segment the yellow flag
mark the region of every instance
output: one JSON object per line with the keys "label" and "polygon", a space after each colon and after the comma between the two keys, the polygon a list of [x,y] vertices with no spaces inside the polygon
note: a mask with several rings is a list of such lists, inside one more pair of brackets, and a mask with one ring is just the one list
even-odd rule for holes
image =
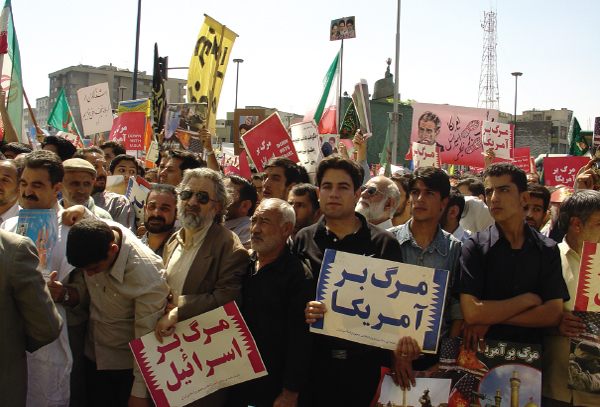
{"label": "yellow flag", "polygon": [[238,35],[205,14],[205,20],[198,37],[191,60],[188,74],[187,93],[189,103],[206,103],[209,107],[207,127],[214,135],[216,114],[220,95],[230,54],[235,40]]}
{"label": "yellow flag", "polygon": [[151,105],[150,103],[150,99],[137,99],[139,100],[128,101],[124,101],[120,102],[118,106],[117,115],[128,112],[145,112],[146,117],[150,117],[150,109]]}

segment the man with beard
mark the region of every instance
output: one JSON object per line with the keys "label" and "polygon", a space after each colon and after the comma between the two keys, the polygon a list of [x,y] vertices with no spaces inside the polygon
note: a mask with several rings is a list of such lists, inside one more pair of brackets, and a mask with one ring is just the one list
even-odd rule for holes
{"label": "man with beard", "polygon": [[360,198],[356,206],[355,210],[364,216],[368,222],[383,229],[388,229],[393,227],[391,220],[392,215],[394,214],[399,202],[400,194],[398,188],[394,182],[385,176],[379,176],[369,180],[366,184],[360,187],[361,193]]}
{"label": "man with beard", "polygon": [[112,216],[113,220],[130,229],[135,232],[135,212],[126,197],[106,190],[107,166],[103,151],[95,146],[81,149],[74,154],[74,158],[80,158],[84,159],[93,165],[97,173],[92,193],[92,197],[96,206],[98,206],[105,210]]}
{"label": "man with beard", "polygon": [[248,179],[235,175],[228,175],[225,180],[225,185],[234,200],[227,209],[226,219],[223,226],[235,233],[239,238],[246,249],[250,249],[250,217],[254,212],[257,200],[257,195],[255,187]]}
{"label": "man with beard", "polygon": [[543,221],[549,207],[551,195],[547,188],[537,183],[528,182],[528,191],[530,195],[529,203],[524,208],[524,217],[527,223],[537,231],[539,231],[543,225]]}
{"label": "man with beard", "polygon": [[154,184],[148,194],[144,208],[144,225],[147,231],[142,238],[142,242],[148,246],[158,255],[162,257],[165,244],[173,234],[177,232],[180,228],[175,226],[177,202],[177,194],[174,186],[165,184]]}
{"label": "man with beard", "polygon": [[288,203],[293,207],[296,217],[296,221],[290,237],[293,240],[299,231],[308,226],[312,225],[318,221],[322,214],[319,204],[318,191],[316,186],[309,184],[302,183],[294,186],[289,194]]}
{"label": "man with beard", "polygon": [[391,219],[393,226],[398,226],[402,225],[408,221],[411,217],[410,192],[408,187],[408,183],[410,178],[410,174],[398,175],[400,174],[393,174],[390,179],[395,182],[400,194],[399,203]]}
{"label": "man with beard", "polygon": [[96,175],[96,171],[92,165],[87,161],[79,158],[72,158],[63,162],[64,173],[62,185],[63,185],[63,198],[59,203],[64,209],[77,205],[83,205],[98,217],[102,219],[107,219],[112,220],[111,215],[103,209],[95,205],[94,201],[90,196],[92,192]]}
{"label": "man with beard", "polygon": [[303,262],[291,252],[287,242],[293,229],[295,216],[292,207],[284,201],[274,198],[262,201],[252,217],[251,236],[251,244],[253,251],[242,288],[243,299],[241,312],[253,335],[262,358],[269,374],[261,378],[235,386],[231,391],[232,402],[228,406],[297,406],[298,396],[302,389],[307,377],[311,358],[311,336],[304,318],[304,305],[314,297],[315,285],[311,272]]}
{"label": "man with beard", "polygon": [[[179,195],[178,218],[182,228],[169,239],[162,254],[167,267],[167,281],[171,289],[173,307],[158,323],[155,330],[156,337],[161,341],[163,336],[173,335],[176,323],[217,308],[230,302],[241,300],[241,286],[248,262],[249,256],[236,235],[222,226],[226,210],[231,201],[221,174],[208,168],[198,168],[185,171],[183,180],[177,189]],[[222,389],[192,404],[194,406],[222,406],[227,398],[227,389]]]}
{"label": "man with beard", "polygon": [[460,220],[465,207],[465,199],[461,193],[455,188],[451,188],[451,190],[448,203],[439,223],[443,230],[453,235],[457,239],[463,243],[473,234],[468,230],[464,229],[460,224]]}
{"label": "man with beard", "polygon": [[18,170],[14,160],[2,159],[0,162],[0,224],[2,224],[5,220],[18,215],[19,209],[18,199],[17,198],[19,193],[18,188]]}

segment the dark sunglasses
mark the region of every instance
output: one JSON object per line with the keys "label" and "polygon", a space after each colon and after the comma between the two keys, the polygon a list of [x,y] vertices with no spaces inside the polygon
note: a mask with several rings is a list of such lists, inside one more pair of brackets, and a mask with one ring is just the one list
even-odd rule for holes
{"label": "dark sunglasses", "polygon": [[371,197],[377,193],[383,193],[380,191],[374,186],[366,187],[368,186],[363,185],[360,187],[361,193],[365,191],[366,190]]}
{"label": "dark sunglasses", "polygon": [[214,200],[209,198],[209,196],[208,192],[204,191],[200,191],[196,193],[190,190],[184,190],[179,193],[179,198],[184,201],[190,200],[192,196],[195,196],[198,203],[202,205],[206,205],[209,201],[218,202]]}

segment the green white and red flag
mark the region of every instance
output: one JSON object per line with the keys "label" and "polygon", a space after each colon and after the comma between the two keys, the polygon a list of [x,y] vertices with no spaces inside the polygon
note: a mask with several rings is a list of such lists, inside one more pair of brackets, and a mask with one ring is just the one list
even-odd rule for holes
{"label": "green white and red flag", "polygon": [[319,97],[312,102],[304,117],[303,121],[309,121],[314,119],[318,126],[319,134],[338,134],[338,119],[337,115],[339,90],[340,54],[338,51],[323,80],[321,93]]}
{"label": "green white and red flag", "polygon": [[12,15],[11,0],[6,0],[0,16],[0,54],[2,54],[0,58],[1,75],[0,82],[3,89],[6,93],[5,97],[7,110],[12,122],[19,137],[21,137],[23,109],[23,91],[19,48]]}

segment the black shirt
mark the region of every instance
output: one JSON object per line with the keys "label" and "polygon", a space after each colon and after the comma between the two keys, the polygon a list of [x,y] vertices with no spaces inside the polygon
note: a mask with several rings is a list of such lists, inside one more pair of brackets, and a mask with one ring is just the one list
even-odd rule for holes
{"label": "black shirt", "polygon": [[[513,250],[510,244],[497,224],[472,236],[463,244],[461,262],[461,276],[459,286],[460,293],[469,294],[480,300],[503,300],[512,298],[525,293],[533,293],[539,295],[543,302],[556,299],[569,300],[569,294],[563,278],[559,249],[556,242],[543,236],[524,222],[525,240],[520,250]],[[531,328],[500,324],[490,326],[486,336],[492,339],[528,343],[542,343],[543,328]]]}
{"label": "black shirt", "polygon": [[256,270],[256,252],[251,256],[249,266],[242,285],[242,303],[241,312],[254,338],[268,372],[268,376],[252,381],[250,387],[243,390],[253,397],[248,402],[266,401],[271,406],[283,388],[295,392],[300,391],[307,377],[311,359],[312,343],[309,326],[305,321],[304,310],[307,302],[315,299],[316,285],[309,268],[286,247],[283,254],[276,260]]}

